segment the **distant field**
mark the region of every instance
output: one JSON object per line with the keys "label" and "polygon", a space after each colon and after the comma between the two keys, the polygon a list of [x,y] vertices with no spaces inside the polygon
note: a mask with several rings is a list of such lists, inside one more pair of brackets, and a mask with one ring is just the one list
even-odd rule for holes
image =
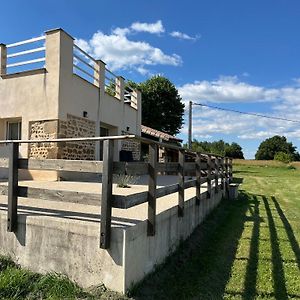
{"label": "distant field", "polygon": [[[287,166],[287,164],[278,161],[272,160],[264,160],[244,159],[234,159],[233,162],[236,165],[245,165],[258,166],[283,167]],[[300,168],[300,162],[291,162],[290,165]]]}

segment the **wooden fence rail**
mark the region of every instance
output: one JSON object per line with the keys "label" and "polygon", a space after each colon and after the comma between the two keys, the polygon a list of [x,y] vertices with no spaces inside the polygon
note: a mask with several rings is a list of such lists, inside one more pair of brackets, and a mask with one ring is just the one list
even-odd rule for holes
{"label": "wooden fence rail", "polygon": [[[149,162],[113,162],[113,155],[114,142],[119,137],[102,137],[97,140],[104,140],[103,161],[88,161],[53,159],[29,159],[19,158],[19,143],[28,143],[32,141],[5,141],[9,148],[9,158],[0,158],[0,168],[9,168],[8,184],[0,184],[0,195],[8,195],[8,208],[7,231],[17,231],[17,217],[18,197],[26,197],[54,201],[60,201],[100,206],[101,212],[100,247],[106,249],[110,248],[111,221],[112,208],[127,209],[143,203],[148,203],[147,235],[151,236],[155,235],[156,223],[156,207],[157,199],[174,193],[178,193],[178,217],[184,217],[185,190],[192,187],[196,187],[195,205],[199,206],[202,200],[211,198],[213,187],[216,191],[224,189],[228,193],[229,184],[232,180],[232,159],[211,154],[203,153],[196,153],[186,149],[171,145],[164,144],[135,136],[127,136],[127,138],[139,140],[149,144]],[[73,191],[46,189],[18,185],[18,169],[33,170],[45,170],[92,173],[102,174],[102,194],[97,194]],[[125,196],[121,195],[114,195],[112,191],[113,181],[113,174],[148,175],[148,190],[146,191]],[[178,162],[158,163],[158,147],[169,147],[178,150]],[[178,183],[162,187],[157,187],[157,175],[169,173],[178,174]],[[60,139],[59,142],[75,141],[78,139]],[[203,183],[207,183],[207,191],[201,191]],[[119,139],[125,139],[122,135]],[[91,138],[96,141],[98,138]],[[42,141],[34,141],[36,143]]]}

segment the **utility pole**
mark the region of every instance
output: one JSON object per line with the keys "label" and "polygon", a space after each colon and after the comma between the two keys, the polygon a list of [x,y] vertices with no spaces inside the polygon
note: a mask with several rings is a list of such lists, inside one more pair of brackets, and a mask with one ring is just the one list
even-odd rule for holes
{"label": "utility pole", "polygon": [[188,146],[190,150],[192,147],[192,103],[193,105],[192,101],[189,101],[189,119],[188,134]]}

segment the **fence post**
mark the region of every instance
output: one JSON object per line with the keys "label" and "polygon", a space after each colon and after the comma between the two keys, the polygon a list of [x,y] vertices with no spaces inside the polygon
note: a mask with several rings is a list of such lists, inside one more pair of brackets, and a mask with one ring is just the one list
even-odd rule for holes
{"label": "fence post", "polygon": [[178,177],[179,182],[178,197],[178,215],[179,217],[183,217],[184,213],[184,169],[185,155],[185,151],[183,150],[179,150],[179,168],[178,172],[179,178]]}
{"label": "fence post", "polygon": [[111,207],[112,199],[112,190],[113,170],[113,166],[114,140],[105,140],[103,146],[103,163],[102,186],[102,192],[101,207],[100,242],[100,248],[107,249],[110,247],[111,229],[111,221],[112,205]]}
{"label": "fence post", "polygon": [[219,159],[216,155],[215,160],[215,193],[218,193],[219,189]]}
{"label": "fence post", "polygon": [[225,185],[226,193],[226,197],[229,197],[229,160],[227,156],[225,159]]}
{"label": "fence post", "polygon": [[196,205],[200,205],[201,197],[201,153],[197,152],[196,155]]}
{"label": "fence post", "polygon": [[158,148],[156,144],[150,144],[149,147],[149,180],[148,201],[148,213],[147,228],[147,232],[148,236],[153,236],[155,235],[156,213],[156,197],[157,175],[157,162]]}
{"label": "fence post", "polygon": [[207,199],[210,199],[211,197],[211,170],[212,172],[211,163],[212,165],[211,155],[208,155],[207,158]]}
{"label": "fence post", "polygon": [[229,158],[229,183],[231,183],[233,179],[233,162],[232,158]]}
{"label": "fence post", "polygon": [[224,190],[225,183],[224,164],[224,157],[222,157],[220,158],[221,174],[221,190]]}
{"label": "fence post", "polygon": [[19,147],[19,143],[10,143],[9,146],[9,164],[8,187],[8,205],[7,226],[7,230],[8,232],[12,232],[16,231],[17,227],[17,222],[18,188],[18,165]]}

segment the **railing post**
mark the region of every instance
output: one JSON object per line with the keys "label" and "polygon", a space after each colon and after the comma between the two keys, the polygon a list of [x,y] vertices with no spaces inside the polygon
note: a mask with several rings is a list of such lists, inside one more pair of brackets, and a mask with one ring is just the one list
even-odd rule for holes
{"label": "railing post", "polygon": [[218,193],[219,189],[219,159],[216,155],[215,160],[215,193]]}
{"label": "railing post", "polygon": [[102,186],[101,212],[100,247],[107,250],[110,246],[111,232],[111,221],[112,205],[111,207],[112,201],[112,191],[113,169],[113,156],[114,140],[105,140],[103,148],[103,163]]}
{"label": "railing post", "polygon": [[157,160],[158,148],[156,144],[150,144],[149,147],[149,180],[148,201],[148,213],[147,228],[147,232],[148,236],[153,236],[155,235],[156,213],[156,197],[157,175]]}
{"label": "railing post", "polygon": [[211,155],[208,155],[207,158],[207,199],[210,199],[211,197],[211,178],[212,164]]}
{"label": "railing post", "polygon": [[179,168],[178,173],[179,179],[178,177],[179,182],[178,187],[179,185],[178,194],[178,215],[179,217],[183,217],[184,213],[184,171],[185,155],[185,151],[183,150],[179,150]]}
{"label": "railing post", "polygon": [[225,159],[225,181],[226,197],[230,196],[229,195],[229,159],[227,156]]}
{"label": "railing post", "polygon": [[201,153],[197,152],[196,157],[196,205],[200,205],[201,199]]}
{"label": "railing post", "polygon": [[137,120],[136,129],[137,135],[141,135],[141,131],[142,115],[142,99],[141,92],[139,90],[135,90],[137,102],[137,109],[136,114],[137,112]]}
{"label": "railing post", "polygon": [[232,158],[229,158],[229,183],[231,183],[233,179],[233,162]]}
{"label": "railing post", "polygon": [[94,74],[95,82],[94,80],[94,85],[95,85],[100,88],[101,91],[104,92],[105,86],[105,72],[106,64],[101,60],[96,60],[96,62],[94,65],[95,69]]}
{"label": "railing post", "polygon": [[222,157],[220,158],[221,174],[221,190],[224,190],[225,182],[224,166],[224,157]]}
{"label": "railing post", "polygon": [[115,81],[116,89],[115,87],[116,93],[116,98],[122,101],[124,101],[125,89],[125,80],[122,76],[118,76]]}
{"label": "railing post", "polygon": [[[94,74],[94,79],[95,77],[94,83],[98,88],[98,95],[97,112],[96,125],[95,134],[96,136],[100,136],[100,127],[101,119],[100,121],[101,101],[102,98],[102,101],[105,93],[105,70],[106,64],[101,60],[97,60],[95,64],[94,65],[95,69]],[[100,141],[95,142],[95,159],[99,161],[101,159],[100,154]]]}
{"label": "railing post", "polygon": [[15,232],[17,228],[17,216],[18,194],[18,165],[19,147],[19,143],[10,143],[9,146],[9,164],[8,187],[8,204],[7,227],[7,231],[10,232]]}
{"label": "railing post", "polygon": [[5,44],[0,44],[0,75],[3,75],[7,73],[7,49]]}

